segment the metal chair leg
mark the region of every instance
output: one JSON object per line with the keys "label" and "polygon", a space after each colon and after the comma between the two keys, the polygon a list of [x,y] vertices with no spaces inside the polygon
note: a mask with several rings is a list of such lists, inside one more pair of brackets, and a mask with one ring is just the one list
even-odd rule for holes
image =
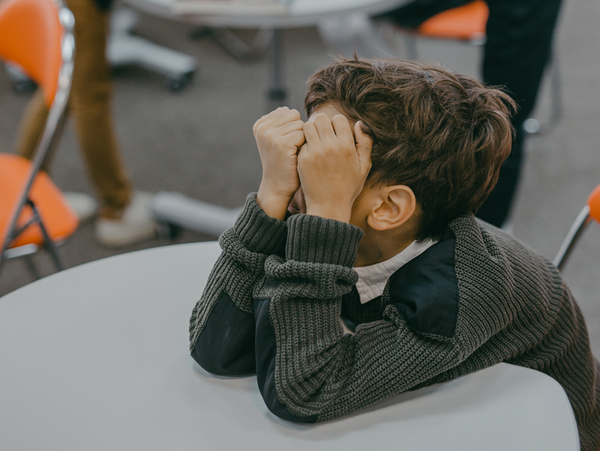
{"label": "metal chair leg", "polygon": [[56,246],[50,237],[42,221],[37,208],[33,202],[29,198],[26,203],[32,209],[35,220],[39,226],[42,232],[44,238],[44,242],[45,248],[47,248],[54,263],[58,270],[61,271],[65,269],[65,266],[63,261]]}
{"label": "metal chair leg", "polygon": [[558,252],[554,259],[553,263],[558,269],[562,271],[571,252],[587,226],[593,220],[590,216],[590,209],[588,205],[586,205],[579,214],[577,218],[569,231]]}

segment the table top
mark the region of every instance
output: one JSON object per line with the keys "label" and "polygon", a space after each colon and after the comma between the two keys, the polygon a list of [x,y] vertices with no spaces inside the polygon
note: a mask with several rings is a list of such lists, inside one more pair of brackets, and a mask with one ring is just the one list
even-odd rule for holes
{"label": "table top", "polygon": [[340,15],[360,13],[372,15],[392,9],[397,6],[404,4],[408,0],[290,0],[290,7],[283,13],[264,13],[250,14],[246,13],[234,14],[179,14],[170,9],[176,0],[125,0],[128,4],[142,11],[152,14],[184,22],[220,27],[261,28],[282,28],[316,26],[325,19]]}
{"label": "table top", "polygon": [[252,450],[262,451],[391,449],[401,445],[402,451],[445,450],[575,451],[579,449],[576,424],[566,395],[558,383],[542,373],[504,363],[447,383],[403,394],[348,417],[317,425],[298,425],[283,421],[270,414],[262,401],[254,377],[226,378],[209,375],[193,362],[188,352],[188,319],[220,250],[215,242],[162,247],[125,254],[76,267],[47,277],[0,298],[0,434],[3,450],[129,450]]}

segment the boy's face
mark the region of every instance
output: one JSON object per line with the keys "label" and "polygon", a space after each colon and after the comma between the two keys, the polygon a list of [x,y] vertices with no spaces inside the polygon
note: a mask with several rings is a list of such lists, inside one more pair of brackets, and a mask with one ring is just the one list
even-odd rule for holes
{"label": "boy's face", "polygon": [[[350,223],[364,230],[367,225],[366,221],[371,205],[371,196],[374,192],[373,188],[370,188],[368,183],[365,183],[363,190],[355,200],[353,205]],[[306,207],[301,186],[293,198],[287,210],[293,214],[306,214]],[[342,111],[337,108],[334,104],[326,103],[315,109],[307,121],[312,122],[317,114],[322,113],[326,114],[330,120],[337,115],[344,115]],[[349,122],[352,133],[354,137],[354,129],[355,121],[346,118]]]}

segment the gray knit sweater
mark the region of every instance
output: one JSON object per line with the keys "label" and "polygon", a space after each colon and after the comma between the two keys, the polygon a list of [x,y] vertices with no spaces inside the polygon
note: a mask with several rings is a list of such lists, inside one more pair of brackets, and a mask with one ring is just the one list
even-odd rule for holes
{"label": "gray knit sweater", "polygon": [[[284,222],[265,215],[252,194],[234,227],[219,238],[223,251],[208,280],[203,296],[194,308],[190,322],[190,348],[194,359],[208,371],[223,374],[257,374],[259,387],[269,409],[280,417],[294,421],[315,422],[339,417],[399,393],[450,380],[504,361],[538,370],[556,379],[565,390],[575,411],[583,451],[600,450],[600,407],[599,364],[591,354],[585,320],[557,270],[550,262],[502,232],[477,222],[470,214],[450,222],[445,238],[391,276],[382,296],[363,307],[355,298],[356,273],[352,268],[363,231],[349,224],[307,215],[293,215]],[[356,324],[355,334],[344,334],[339,319],[342,313]]]}

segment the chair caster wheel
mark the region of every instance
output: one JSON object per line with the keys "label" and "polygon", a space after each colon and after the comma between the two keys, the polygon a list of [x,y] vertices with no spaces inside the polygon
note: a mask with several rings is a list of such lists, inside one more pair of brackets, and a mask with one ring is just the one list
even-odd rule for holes
{"label": "chair caster wheel", "polygon": [[22,81],[18,80],[20,81],[15,81],[11,83],[12,87],[14,91],[20,94],[27,94],[32,93],[36,90],[37,86],[38,85],[34,82],[30,80],[26,80]]}
{"label": "chair caster wheel", "polygon": [[178,92],[183,90],[189,85],[192,80],[193,76],[193,72],[189,72],[181,75],[173,76],[168,77],[165,82],[167,89],[173,92]]}
{"label": "chair caster wheel", "polygon": [[14,91],[20,94],[26,94],[34,92],[37,88],[37,84],[26,75],[22,71],[19,67],[11,64],[5,64],[5,70],[8,77],[10,81],[11,86]]}
{"label": "chair caster wheel", "polygon": [[157,237],[164,239],[173,240],[179,237],[183,229],[179,226],[171,223],[163,222],[157,222]]}

